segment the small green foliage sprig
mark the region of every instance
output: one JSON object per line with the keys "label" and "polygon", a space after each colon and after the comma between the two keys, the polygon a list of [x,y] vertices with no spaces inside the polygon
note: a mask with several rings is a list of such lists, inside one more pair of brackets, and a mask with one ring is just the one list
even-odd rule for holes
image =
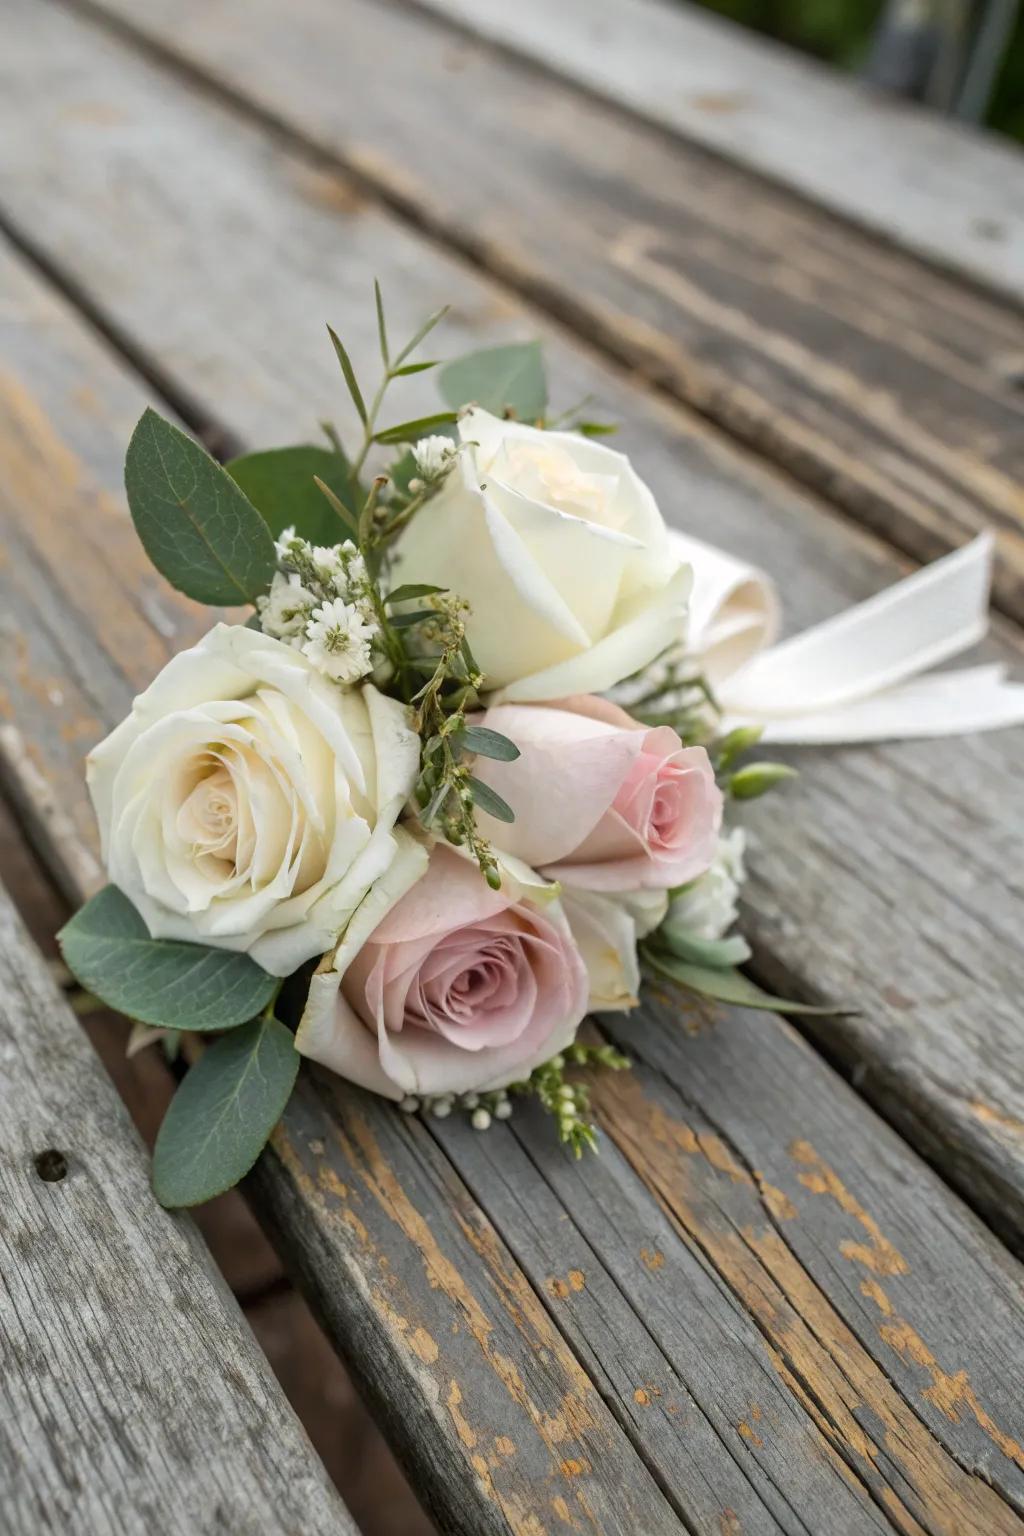
{"label": "small green foliage sprig", "polygon": [[[379,430],[376,423],[389,385],[396,379],[437,365],[406,361],[447,312],[442,309],[428,319],[392,359],[380,286],[374,285],[383,374],[368,407],[345,347],[334,331],[329,332],[350,395],[363,426],[363,438],[351,465],[351,483],[355,489],[373,445],[413,445],[410,452],[372,483],[358,517],[358,547],[367,571],[368,595],[378,629],[378,647],[390,668],[393,687],[412,706],[414,723],[421,740],[421,768],[414,794],[423,827],[470,851],[490,887],[501,887],[499,861],[476,823],[476,806],[509,823],[515,815],[503,799],[472,775],[470,759],[476,754],[511,760],[520,754],[507,737],[469,725],[466,712],[479,706],[485,676],[474,659],[465,633],[469,605],[448,590],[428,584],[409,584],[386,591],[387,556],[391,545],[453,470],[460,449],[445,442],[443,433],[457,418],[451,410]],[[328,486],[319,486],[332,504],[337,498]]]}
{"label": "small green foliage sprig", "polygon": [[568,1080],[565,1075],[567,1067],[598,1067],[610,1070],[624,1070],[630,1066],[629,1060],[609,1044],[592,1044],[576,1041],[550,1060],[535,1069],[525,1081],[509,1085],[509,1095],[532,1096],[555,1119],[560,1141],[571,1149],[576,1158],[582,1157],[584,1150],[597,1150],[596,1128],[590,1117],[590,1094],[586,1083]]}
{"label": "small green foliage sprig", "polygon": [[488,1129],[494,1120],[506,1120],[513,1114],[513,1097],[533,1097],[555,1120],[560,1141],[571,1149],[578,1159],[585,1150],[597,1150],[596,1128],[590,1117],[590,1096],[586,1083],[566,1079],[567,1067],[586,1067],[620,1070],[630,1067],[630,1061],[610,1044],[591,1044],[575,1041],[556,1056],[534,1069],[528,1078],[495,1091],[427,1096],[409,1095],[401,1101],[401,1108],[408,1113],[424,1112],[443,1120],[457,1110],[467,1114],[474,1129],[481,1131]]}

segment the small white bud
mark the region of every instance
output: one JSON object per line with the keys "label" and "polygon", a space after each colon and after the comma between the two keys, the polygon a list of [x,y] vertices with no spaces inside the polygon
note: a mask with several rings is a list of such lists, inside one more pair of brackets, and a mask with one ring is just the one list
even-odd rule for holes
{"label": "small white bud", "polygon": [[471,1123],[474,1129],[478,1131],[485,1131],[491,1126],[492,1120],[490,1112],[485,1107],[480,1107],[474,1110],[471,1119]]}
{"label": "small white bud", "polygon": [[476,1108],[479,1103],[479,1095],[474,1092],[470,1092],[463,1095],[460,1102],[463,1108],[467,1110],[472,1110]]}
{"label": "small white bud", "polygon": [[562,1084],[559,1088],[559,1094],[562,1099],[572,1102],[575,1100],[575,1090],[570,1084]]}
{"label": "small white bud", "polygon": [[424,437],[412,447],[412,454],[418,469],[425,480],[429,482],[437,479],[446,474],[453,464],[457,451],[455,444],[447,437],[440,434]]}
{"label": "small white bud", "polygon": [[406,1095],[400,1102],[400,1106],[401,1110],[409,1114],[417,1113],[420,1108],[420,1101],[415,1095]]}
{"label": "small white bud", "polygon": [[500,1120],[506,1120],[511,1117],[513,1110],[513,1106],[511,1102],[508,1098],[503,1098],[497,1102],[493,1111],[494,1117]]}
{"label": "small white bud", "polygon": [[451,1096],[440,1096],[431,1101],[429,1108],[432,1115],[437,1118],[445,1118],[449,1116],[452,1110],[453,1102]]}

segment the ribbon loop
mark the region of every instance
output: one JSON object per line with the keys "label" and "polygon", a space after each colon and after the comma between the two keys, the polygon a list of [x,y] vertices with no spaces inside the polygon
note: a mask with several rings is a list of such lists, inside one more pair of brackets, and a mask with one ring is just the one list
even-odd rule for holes
{"label": "ribbon loop", "polygon": [[796,744],[856,742],[964,734],[1024,723],[1024,686],[1007,681],[1003,667],[990,666],[920,675],[980,641],[987,631],[993,540],[988,533],[872,597],[779,644],[770,643],[777,631],[779,604],[774,585],[765,574],[697,540],[672,534],[673,551],[694,567],[689,649],[699,658],[726,714],[725,725],[759,724],[766,740]]}

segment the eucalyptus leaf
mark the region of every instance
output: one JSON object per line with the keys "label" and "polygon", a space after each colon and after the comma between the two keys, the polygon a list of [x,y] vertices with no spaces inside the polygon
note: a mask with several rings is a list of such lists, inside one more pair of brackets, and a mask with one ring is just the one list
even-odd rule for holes
{"label": "eucalyptus leaf", "polygon": [[547,407],[548,393],[540,341],[491,347],[448,362],[438,375],[441,397],[455,409],[474,403],[498,417],[510,413],[520,420],[528,422],[543,419]]}
{"label": "eucalyptus leaf", "polygon": [[277,981],[245,954],[198,944],[151,938],[140,914],[120,890],[111,884],[91,899],[65,926],[58,937],[66,963],[84,988],[112,1008],[152,1027],[204,1031],[230,1029],[244,1023],[267,1006]]}
{"label": "eucalyptus leaf", "polygon": [[230,474],[213,460],[198,443],[149,408],[135,427],[126,455],[125,483],[132,519],[150,560],[172,585],[200,603],[234,606],[251,603],[268,589],[275,569],[275,549],[267,524]]}
{"label": "eucalyptus leaf", "polygon": [[[356,536],[356,509],[352,504],[351,468],[347,460],[333,450],[313,445],[298,445],[247,454],[229,462],[225,468],[260,513],[273,535],[279,535],[286,527],[294,526],[298,536],[316,545],[333,545]],[[342,506],[339,512],[314,482],[318,478],[329,488]]]}
{"label": "eucalyptus leaf", "polygon": [[657,931],[658,943],[667,946],[677,958],[699,966],[722,969],[742,964],[750,958],[751,950],[745,939],[739,935],[711,940],[695,936],[670,921],[665,921]]}
{"label": "eucalyptus leaf", "polygon": [[856,1011],[840,1006],[817,1006],[779,998],[767,993],[738,970],[712,968],[689,963],[647,945],[644,950],[645,958],[664,975],[699,995],[746,1008],[792,1014],[835,1016]]}
{"label": "eucalyptus leaf", "polygon": [[486,784],[470,775],[468,782],[474,801],[480,809],[500,821],[511,824],[515,819],[515,813],[505,800]]}
{"label": "eucalyptus leaf", "polygon": [[471,725],[466,727],[458,736],[459,745],[466,751],[495,760],[508,762],[517,760],[521,755],[520,749],[506,736],[489,728]]}
{"label": "eucalyptus leaf", "polygon": [[291,1032],[274,1017],[261,1017],[215,1042],[188,1072],[172,1101],[159,1131],[153,1155],[153,1188],[159,1202],[167,1208],[178,1208],[202,1204],[235,1185],[252,1167],[287,1105],[301,1063]]}

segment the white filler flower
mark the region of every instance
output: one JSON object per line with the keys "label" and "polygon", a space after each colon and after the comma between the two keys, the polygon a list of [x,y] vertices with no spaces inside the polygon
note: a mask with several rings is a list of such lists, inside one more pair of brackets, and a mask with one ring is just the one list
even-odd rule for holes
{"label": "white filler flower", "polygon": [[359,609],[339,597],[316,609],[305,630],[306,638],[302,651],[319,671],[337,682],[353,684],[372,670],[371,645],[378,631],[376,625],[368,624]]}
{"label": "white filler flower", "polygon": [[261,626],[264,633],[281,640],[288,640],[301,635],[316,605],[316,600],[302,585],[298,577],[277,572],[274,576],[269,594],[257,598],[257,607]]}
{"label": "white filler flower", "polygon": [[423,438],[412,447],[412,454],[420,474],[428,481],[436,480],[446,473],[453,463],[457,452],[455,444],[447,437],[437,434]]}

